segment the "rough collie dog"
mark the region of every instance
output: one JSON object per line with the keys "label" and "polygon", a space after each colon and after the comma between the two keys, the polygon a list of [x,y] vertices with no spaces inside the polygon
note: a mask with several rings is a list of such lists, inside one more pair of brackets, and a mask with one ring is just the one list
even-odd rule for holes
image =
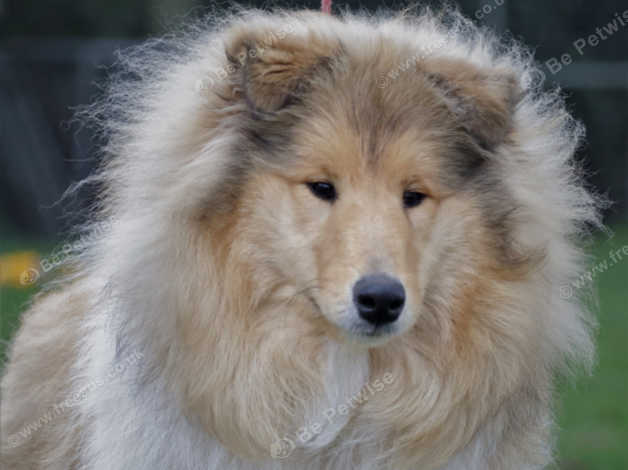
{"label": "rough collie dog", "polygon": [[455,12],[335,17],[315,12],[239,12],[220,22],[128,52],[103,101],[88,110],[105,135],[105,162],[96,179],[105,183],[92,235],[69,267],[67,278],[38,299],[22,320],[2,383],[2,468],[61,470],[247,469],[278,470],[455,470],[540,469],[552,460],[552,382],[572,364],[589,364],[593,351],[590,320],[578,292],[567,296],[564,289],[583,269],[582,237],[597,220],[597,203],[584,187],[572,159],[583,130],[568,114],[557,92],[543,92],[533,58],[517,44],[502,43]]}

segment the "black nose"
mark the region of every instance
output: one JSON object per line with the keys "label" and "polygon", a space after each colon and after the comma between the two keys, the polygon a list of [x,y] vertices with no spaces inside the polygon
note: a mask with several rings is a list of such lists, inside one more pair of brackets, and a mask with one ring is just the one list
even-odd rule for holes
{"label": "black nose", "polygon": [[385,274],[375,274],[363,277],[357,281],[353,288],[354,302],[360,316],[368,322],[377,326],[391,323],[397,320],[403,308],[405,301],[405,291],[403,286],[400,281]]}

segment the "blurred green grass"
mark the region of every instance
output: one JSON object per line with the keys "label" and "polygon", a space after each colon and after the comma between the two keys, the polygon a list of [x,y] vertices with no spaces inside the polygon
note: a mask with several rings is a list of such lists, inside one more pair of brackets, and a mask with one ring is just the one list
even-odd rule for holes
{"label": "blurred green grass", "polygon": [[595,277],[596,288],[599,296],[599,308],[598,315],[599,327],[597,339],[598,353],[598,362],[592,377],[579,379],[576,384],[565,384],[562,388],[558,407],[560,468],[566,470],[628,470],[628,256],[621,250],[621,256],[613,254],[617,262],[613,264],[610,253],[628,247],[628,226],[612,227],[614,231],[612,238],[601,236],[594,247],[594,264],[608,261],[608,269]]}
{"label": "blurred green grass", "polygon": [[[598,336],[598,364],[592,377],[579,378],[575,384],[569,383],[561,386],[558,403],[559,447],[559,470],[628,470],[628,256],[622,253],[622,259],[595,277],[600,301],[598,318],[600,326]],[[19,316],[38,289],[37,285],[25,289],[0,287],[0,365],[2,361],[6,343],[19,325]],[[609,252],[619,250],[628,245],[628,226],[613,227],[613,237],[600,236],[593,248],[594,263],[610,259]],[[14,250],[35,250],[46,256],[54,249],[51,244],[2,235],[0,254]]]}
{"label": "blurred green grass", "polygon": [[[39,290],[41,283],[36,283],[29,286],[19,288],[0,285],[0,371],[2,371],[7,344],[13,333],[19,325],[19,319],[20,315],[28,306],[30,301]],[[49,254],[54,248],[53,243],[30,238],[19,237],[15,231],[4,228],[0,232],[0,256],[7,253],[24,250],[33,251],[43,256]]]}

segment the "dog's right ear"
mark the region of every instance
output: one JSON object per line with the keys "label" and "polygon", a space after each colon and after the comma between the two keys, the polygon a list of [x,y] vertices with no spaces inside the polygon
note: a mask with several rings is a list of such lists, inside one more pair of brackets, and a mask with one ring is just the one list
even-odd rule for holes
{"label": "dog's right ear", "polygon": [[307,90],[308,79],[327,64],[339,46],[331,41],[312,34],[306,36],[287,29],[278,31],[268,30],[251,30],[244,26],[231,30],[226,42],[226,55],[234,70],[231,86],[235,96],[244,98],[249,106],[256,111],[267,112],[277,111],[291,103]]}

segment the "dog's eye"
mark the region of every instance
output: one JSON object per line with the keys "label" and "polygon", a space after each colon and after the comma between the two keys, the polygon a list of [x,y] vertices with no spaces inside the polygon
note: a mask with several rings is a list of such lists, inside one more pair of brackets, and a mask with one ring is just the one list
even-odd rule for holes
{"label": "dog's eye", "polygon": [[321,199],[330,202],[334,202],[337,198],[337,194],[335,188],[332,183],[326,182],[308,182],[307,185],[312,193],[317,197]]}
{"label": "dog's eye", "polygon": [[405,191],[403,194],[403,203],[405,208],[412,208],[420,205],[422,201],[426,198],[426,195],[422,193],[414,191]]}

